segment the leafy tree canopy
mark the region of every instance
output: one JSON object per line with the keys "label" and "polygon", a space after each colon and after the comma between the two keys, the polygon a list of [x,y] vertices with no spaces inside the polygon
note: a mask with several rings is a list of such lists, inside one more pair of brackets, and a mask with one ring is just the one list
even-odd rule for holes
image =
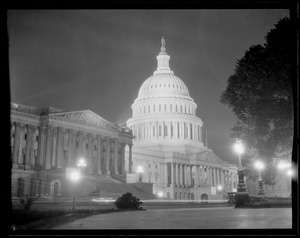
{"label": "leafy tree canopy", "polygon": [[275,164],[277,160],[285,158],[291,159],[293,136],[293,128],[294,124],[293,115],[293,99],[291,79],[292,41],[293,25],[291,20],[287,17],[280,20],[270,32],[265,36],[265,45],[252,45],[242,58],[238,60],[233,74],[228,79],[226,90],[222,93],[220,101],[231,108],[237,117],[238,120],[232,129],[232,138],[239,138],[247,145],[248,151],[245,157],[248,164],[247,168],[250,176],[254,172],[251,165],[253,160],[259,158],[266,163],[266,170],[262,175],[266,184],[274,184],[276,177],[276,173]]}

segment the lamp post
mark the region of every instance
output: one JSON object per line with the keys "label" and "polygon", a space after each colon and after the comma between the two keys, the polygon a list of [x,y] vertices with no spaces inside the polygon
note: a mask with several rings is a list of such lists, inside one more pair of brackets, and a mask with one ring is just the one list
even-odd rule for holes
{"label": "lamp post", "polygon": [[139,182],[143,181],[142,180],[142,174],[144,171],[143,172],[143,168],[140,164],[137,168],[137,172],[139,175]]}
{"label": "lamp post", "polygon": [[[73,187],[75,182],[76,184],[81,178],[81,176],[80,169],[76,168],[66,168],[66,179],[67,179],[72,183]],[[75,195],[75,191],[73,189],[73,197],[72,210],[74,213],[75,209],[76,199]]]}
{"label": "lamp post", "polygon": [[237,192],[246,192],[246,186],[244,182],[244,170],[241,161],[241,155],[244,151],[244,147],[240,140],[238,140],[234,146],[234,150],[238,153],[239,162],[238,167],[238,180]]}
{"label": "lamp post", "polygon": [[259,186],[259,190],[258,195],[263,195],[265,194],[263,188],[263,181],[261,175],[261,170],[264,169],[264,165],[265,166],[263,162],[261,161],[256,161],[254,165],[258,170],[259,174],[258,182]]}
{"label": "lamp post", "polygon": [[80,170],[80,171],[83,175],[83,170],[87,165],[84,158],[80,158],[78,161],[77,166]]}

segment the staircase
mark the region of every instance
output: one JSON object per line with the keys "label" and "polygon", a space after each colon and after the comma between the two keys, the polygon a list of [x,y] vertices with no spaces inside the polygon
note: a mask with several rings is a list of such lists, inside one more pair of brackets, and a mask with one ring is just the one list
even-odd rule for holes
{"label": "staircase", "polygon": [[125,193],[129,192],[134,196],[142,200],[143,199],[154,199],[155,195],[147,193],[139,188],[135,187],[133,184],[129,184],[123,183],[117,180],[105,175],[99,175],[101,176],[93,177],[88,177],[85,184],[85,192],[88,196],[103,197],[107,197],[111,198],[116,199]]}

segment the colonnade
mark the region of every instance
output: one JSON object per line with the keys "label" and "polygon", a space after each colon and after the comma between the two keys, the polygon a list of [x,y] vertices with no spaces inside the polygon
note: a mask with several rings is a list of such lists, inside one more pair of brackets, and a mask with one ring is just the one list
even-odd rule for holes
{"label": "colonnade", "polygon": [[228,170],[221,168],[204,165],[177,163],[167,163],[163,164],[164,168],[164,182],[166,183],[167,187],[171,186],[178,187],[216,187],[220,185],[226,189],[230,189],[235,187],[236,174]]}
{"label": "colonnade", "polygon": [[[43,169],[74,167],[77,163],[79,158],[83,157],[86,159],[87,167],[89,173],[110,175],[111,174],[125,174],[127,172],[132,173],[132,144],[123,142],[115,137],[104,136],[100,134],[93,133],[56,126],[50,124],[42,127],[15,122],[11,124],[11,142],[12,162],[13,166],[23,165],[27,168],[37,165],[41,165]],[[125,146],[129,145],[129,168],[125,168]]]}
{"label": "colonnade", "polygon": [[164,138],[175,139],[185,139],[197,141],[202,141],[202,127],[195,123],[184,122],[178,121],[158,121],[154,122],[148,122],[137,124],[131,127],[133,132],[134,136],[136,136],[135,140],[152,139]]}

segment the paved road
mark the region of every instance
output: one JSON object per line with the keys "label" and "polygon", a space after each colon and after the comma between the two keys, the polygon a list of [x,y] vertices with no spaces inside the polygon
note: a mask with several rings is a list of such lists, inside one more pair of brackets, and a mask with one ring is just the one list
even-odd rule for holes
{"label": "paved road", "polygon": [[81,219],[62,225],[54,227],[53,230],[72,229],[78,229],[82,230],[87,229],[253,229],[284,228],[292,228],[292,208],[272,208],[250,209],[236,209],[232,207],[215,207],[213,208],[191,208],[169,209],[162,209],[145,211],[129,212],[125,212],[106,214],[96,215]]}

